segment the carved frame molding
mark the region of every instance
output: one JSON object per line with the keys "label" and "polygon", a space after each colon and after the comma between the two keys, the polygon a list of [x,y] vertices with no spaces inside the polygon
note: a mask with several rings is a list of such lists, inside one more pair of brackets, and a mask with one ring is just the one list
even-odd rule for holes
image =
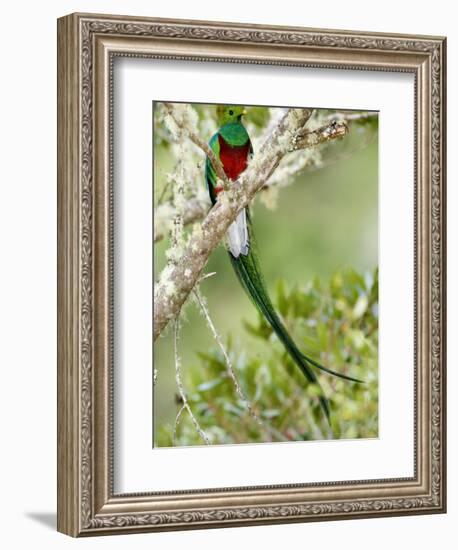
{"label": "carved frame molding", "polygon": [[[445,512],[445,59],[445,38],[422,37],[326,30],[84,14],[74,14],[58,20],[58,326],[58,530],[73,536],[144,531],[324,520],[436,512]],[[113,494],[112,421],[112,243],[112,82],[113,60],[116,56],[322,67],[382,71],[407,71],[416,75],[415,216],[416,295],[415,328],[415,474],[413,478],[228,489],[118,495]]]}

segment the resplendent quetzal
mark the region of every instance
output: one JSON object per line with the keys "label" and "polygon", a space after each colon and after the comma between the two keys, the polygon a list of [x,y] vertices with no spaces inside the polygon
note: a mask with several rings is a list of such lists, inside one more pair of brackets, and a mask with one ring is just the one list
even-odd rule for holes
{"label": "resplendent quetzal", "polygon": [[[269,296],[260,267],[248,208],[244,208],[238,215],[227,231],[226,241],[230,259],[237,276],[241,284],[254,304],[270,325],[294,362],[301,370],[309,382],[315,384],[320,390],[319,400],[328,421],[330,421],[330,412],[329,403],[318,381],[313,367],[338,377],[355,382],[361,381],[330,370],[304,354],[298,348],[282,322],[273,305]],[[253,153],[252,145],[247,131],[242,122],[242,116],[247,113],[243,106],[235,105],[222,105],[217,108],[220,127],[210,140],[209,145],[221,163],[229,180],[235,181],[246,168]],[[216,203],[218,194],[224,190],[218,183],[217,177],[211,162],[207,157],[205,176],[212,205]]]}

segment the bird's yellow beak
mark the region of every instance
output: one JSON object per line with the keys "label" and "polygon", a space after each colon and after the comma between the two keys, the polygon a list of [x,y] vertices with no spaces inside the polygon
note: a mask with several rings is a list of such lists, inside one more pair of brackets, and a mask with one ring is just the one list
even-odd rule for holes
{"label": "bird's yellow beak", "polygon": [[242,115],[246,115],[248,111],[246,111],[248,110],[244,108],[242,112]]}

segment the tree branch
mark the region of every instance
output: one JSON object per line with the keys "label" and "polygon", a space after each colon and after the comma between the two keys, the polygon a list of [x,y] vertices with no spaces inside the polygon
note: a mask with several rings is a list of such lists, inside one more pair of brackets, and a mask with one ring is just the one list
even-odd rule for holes
{"label": "tree branch", "polygon": [[[207,215],[198,231],[193,232],[185,246],[180,261],[174,263],[170,262],[161,274],[159,281],[155,286],[154,307],[154,322],[153,337],[155,341],[170,321],[176,318],[183,304],[194,287],[211,253],[216,247],[239,212],[249,204],[259,189],[263,187],[284,156],[290,151],[299,148],[302,143],[310,145],[319,143],[318,131],[307,133],[303,130],[313,111],[306,109],[290,109],[267,139],[237,181],[232,183],[230,189],[224,193],[220,194],[217,202]],[[336,123],[332,132],[328,136],[328,140],[343,135],[347,130],[346,125]],[[305,137],[314,134],[313,138]],[[341,128],[337,132],[334,128]]]}
{"label": "tree branch", "polygon": [[344,121],[349,122],[366,120],[373,117],[378,116],[378,112],[374,111],[363,111],[359,112],[348,113],[344,112],[338,112],[332,113],[326,118],[330,121],[335,120],[340,121]]}
{"label": "tree branch", "polygon": [[290,152],[296,151],[298,150],[316,146],[320,144],[343,136],[347,134],[348,130],[347,124],[344,121],[338,122],[334,120],[333,121],[311,132],[298,133],[293,142]]}
{"label": "tree branch", "polygon": [[[333,121],[313,131],[297,135],[298,143],[291,145],[290,152],[315,146],[345,135],[348,131],[346,121]],[[154,241],[155,243],[163,239],[170,229],[175,213],[175,208],[172,202],[166,202],[156,208],[154,214]],[[194,196],[187,199],[187,205],[182,224],[187,225],[204,218],[208,210],[208,202],[204,201],[198,197]],[[266,182],[262,189],[266,189],[276,184],[276,182],[270,183]]]}

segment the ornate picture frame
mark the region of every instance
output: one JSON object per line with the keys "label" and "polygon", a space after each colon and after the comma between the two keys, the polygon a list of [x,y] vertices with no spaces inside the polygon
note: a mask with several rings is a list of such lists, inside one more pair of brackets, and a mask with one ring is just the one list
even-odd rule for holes
{"label": "ornate picture frame", "polygon": [[[443,37],[397,35],[329,30],[87,14],[74,14],[58,19],[58,530],[73,537],[136,532],[344,519],[444,512],[446,507],[445,358],[445,80],[446,41]],[[113,100],[113,60],[117,57],[193,60],[235,63],[412,73],[415,79],[415,207],[415,301],[414,476],[408,478],[310,483],[285,486],[269,485],[250,487],[115,494],[113,490],[113,223],[113,139],[112,132]]]}

